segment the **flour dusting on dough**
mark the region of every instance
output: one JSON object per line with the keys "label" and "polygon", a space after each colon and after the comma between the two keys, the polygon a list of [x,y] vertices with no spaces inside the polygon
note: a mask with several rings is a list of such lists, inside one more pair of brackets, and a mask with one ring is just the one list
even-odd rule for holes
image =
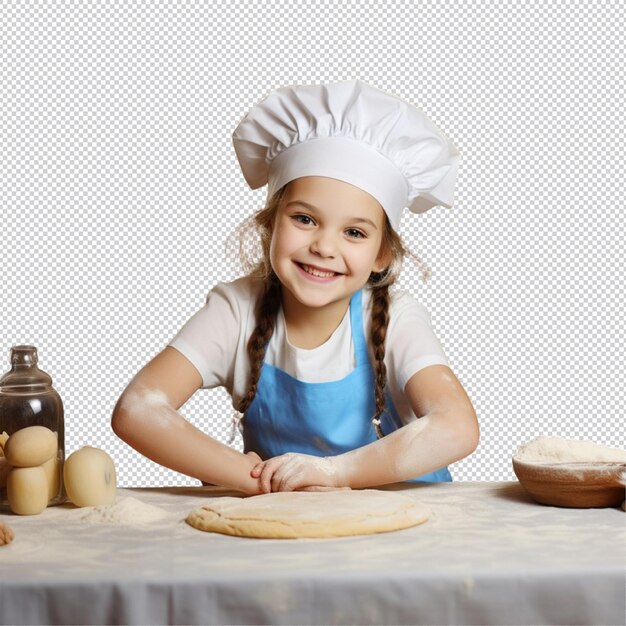
{"label": "flour dusting on dough", "polygon": [[300,492],[274,492],[246,498],[228,497],[216,499],[200,508],[193,511],[187,516],[186,522],[199,530],[249,537],[266,538],[325,538],[377,533],[403,529],[422,524],[431,516],[429,508],[401,494],[375,490],[356,490],[354,491]]}

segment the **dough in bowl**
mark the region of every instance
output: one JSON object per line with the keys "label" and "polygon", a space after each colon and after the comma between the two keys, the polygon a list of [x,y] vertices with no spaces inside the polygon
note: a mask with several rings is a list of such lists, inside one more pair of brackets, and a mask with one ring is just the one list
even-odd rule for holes
{"label": "dough in bowl", "polygon": [[423,523],[430,517],[430,509],[403,494],[372,489],[348,491],[344,490],[315,492],[311,491],[276,492],[243,498],[229,497],[218,498],[191,512],[186,519],[187,523],[200,530],[244,537],[265,538],[326,538],[379,533],[402,529]]}

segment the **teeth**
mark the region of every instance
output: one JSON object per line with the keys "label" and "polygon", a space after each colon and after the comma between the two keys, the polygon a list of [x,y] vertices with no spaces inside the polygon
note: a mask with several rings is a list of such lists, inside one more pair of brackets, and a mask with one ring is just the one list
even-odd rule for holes
{"label": "teeth", "polygon": [[302,264],[303,269],[308,273],[315,276],[320,277],[331,277],[335,275],[335,272],[323,272],[304,264]]}

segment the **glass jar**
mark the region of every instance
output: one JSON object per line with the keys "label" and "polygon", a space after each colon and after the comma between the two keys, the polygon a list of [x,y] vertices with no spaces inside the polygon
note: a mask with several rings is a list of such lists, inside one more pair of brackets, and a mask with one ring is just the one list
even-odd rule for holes
{"label": "glass jar", "polygon": [[[64,412],[60,396],[52,386],[52,378],[37,366],[38,359],[36,347],[29,345],[12,346],[10,360],[12,369],[0,378],[0,436],[5,432],[10,436],[20,429],[35,425],[47,427],[56,434],[58,443],[51,481],[53,491],[47,505],[60,504],[66,500],[62,477],[65,456],[64,437]],[[6,470],[4,479],[0,476],[0,510],[9,510],[6,489]],[[0,474],[5,467],[0,466]]]}

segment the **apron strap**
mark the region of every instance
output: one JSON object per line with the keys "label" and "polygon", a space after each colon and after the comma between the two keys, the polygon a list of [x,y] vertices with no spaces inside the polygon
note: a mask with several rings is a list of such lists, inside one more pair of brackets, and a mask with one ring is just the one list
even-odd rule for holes
{"label": "apron strap", "polygon": [[353,294],[350,301],[350,310],[351,330],[352,338],[354,342],[356,361],[356,366],[368,364],[370,368],[367,344],[364,330],[362,310],[362,289]]}

